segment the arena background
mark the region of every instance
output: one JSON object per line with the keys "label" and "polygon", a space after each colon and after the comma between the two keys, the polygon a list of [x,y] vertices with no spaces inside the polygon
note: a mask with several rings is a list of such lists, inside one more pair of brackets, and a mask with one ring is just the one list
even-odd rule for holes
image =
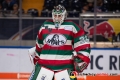
{"label": "arena background", "polygon": [[[35,46],[35,41],[37,33],[38,30],[45,20],[50,19],[51,19],[51,9],[56,5],[61,4],[65,6],[68,12],[68,17],[67,19],[71,20],[78,24],[83,28],[90,39],[90,43],[92,48],[91,57],[91,62],[87,70],[83,71],[84,75],[77,75],[78,79],[79,80],[120,80],[120,11],[120,0],[0,0],[0,80],[27,80],[33,68],[33,66],[30,61],[29,58],[28,53],[28,49],[29,49]],[[86,9],[89,5],[88,6],[89,2],[91,4],[92,2],[92,7],[91,11]],[[6,1],[10,2],[10,6],[6,6]]]}

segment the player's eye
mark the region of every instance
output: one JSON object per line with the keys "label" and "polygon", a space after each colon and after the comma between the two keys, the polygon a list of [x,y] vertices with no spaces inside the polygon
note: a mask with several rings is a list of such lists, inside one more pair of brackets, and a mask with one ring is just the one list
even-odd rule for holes
{"label": "player's eye", "polygon": [[62,16],[63,15],[58,15],[58,18],[61,18]]}
{"label": "player's eye", "polygon": [[57,16],[58,15],[54,15],[55,19]]}

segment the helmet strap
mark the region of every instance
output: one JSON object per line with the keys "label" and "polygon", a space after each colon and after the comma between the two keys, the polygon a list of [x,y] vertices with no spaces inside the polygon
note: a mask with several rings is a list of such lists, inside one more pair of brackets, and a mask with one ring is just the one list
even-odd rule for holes
{"label": "helmet strap", "polygon": [[60,23],[59,22],[55,22],[55,28],[59,28],[60,27]]}

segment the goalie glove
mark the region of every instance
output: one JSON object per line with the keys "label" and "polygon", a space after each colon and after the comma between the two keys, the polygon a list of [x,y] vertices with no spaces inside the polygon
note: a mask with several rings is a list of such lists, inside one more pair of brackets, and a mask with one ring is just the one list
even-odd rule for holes
{"label": "goalie glove", "polygon": [[86,69],[90,61],[90,59],[89,58],[85,56],[80,54],[80,55],[75,56],[74,59],[74,66],[76,71],[79,72],[83,72],[84,69]]}
{"label": "goalie glove", "polygon": [[36,55],[35,51],[35,47],[32,47],[34,48],[30,48],[28,51],[28,55],[29,53],[30,60],[33,65],[35,65],[39,59],[40,58]]}
{"label": "goalie glove", "polygon": [[33,58],[33,61],[34,65],[38,62],[39,58],[40,57],[36,56]]}

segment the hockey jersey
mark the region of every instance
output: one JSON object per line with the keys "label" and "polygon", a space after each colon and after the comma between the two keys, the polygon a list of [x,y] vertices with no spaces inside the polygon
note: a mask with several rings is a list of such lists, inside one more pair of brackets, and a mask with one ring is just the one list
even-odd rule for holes
{"label": "hockey jersey", "polygon": [[71,21],[67,21],[67,20],[63,22],[59,28],[56,28],[53,21],[52,20],[48,20],[43,23],[43,24],[40,28],[37,36],[36,43],[36,51],[37,57],[38,55],[40,59],[38,60],[38,64],[39,64],[53,70],[59,70],[68,68],[72,70],[74,69],[73,60],[73,53],[76,54],[83,54],[85,56],[89,57],[90,53],[90,46],[88,37],[86,36],[84,30],[79,26],[73,22]]}

